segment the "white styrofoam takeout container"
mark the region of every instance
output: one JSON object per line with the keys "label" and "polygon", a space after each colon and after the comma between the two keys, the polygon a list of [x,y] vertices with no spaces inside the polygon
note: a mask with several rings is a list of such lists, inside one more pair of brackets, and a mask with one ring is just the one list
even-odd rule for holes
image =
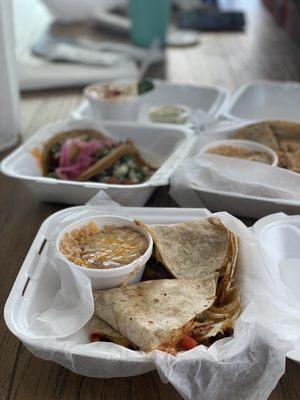
{"label": "white styrofoam takeout container", "polygon": [[209,153],[209,149],[210,150],[216,147],[223,146],[231,146],[251,151],[263,152],[268,154],[270,156],[271,164],[269,165],[276,166],[278,163],[278,157],[276,153],[270,148],[264,145],[252,141],[244,140],[226,139],[222,139],[224,140],[217,140],[209,143],[205,145],[201,148],[200,153]]}
{"label": "white styrofoam takeout container", "polygon": [[[87,325],[82,328],[70,337],[64,339],[38,340],[25,334],[32,320],[32,316],[41,313],[47,309],[49,299],[53,297],[60,288],[60,279],[57,273],[45,261],[45,255],[47,251],[47,243],[52,234],[54,228],[59,224],[63,227],[68,225],[70,218],[81,214],[84,210],[84,215],[94,216],[96,207],[71,207],[55,213],[44,221],[25,259],[7,300],[4,310],[5,322],[12,333],[19,338],[29,351],[40,358],[52,360],[82,375],[93,377],[102,376],[108,377],[116,376],[114,371],[118,370],[118,376],[133,376],[145,373],[154,369],[153,359],[147,358],[143,352],[129,351],[127,358],[117,356],[113,351],[114,344],[103,342],[93,343],[89,342]],[[210,212],[205,209],[155,208],[131,208],[127,207],[115,208],[109,206],[97,208],[97,215],[103,215],[108,214],[141,219],[148,224],[172,224],[209,216]],[[256,232],[259,222],[252,229],[259,240],[260,236]],[[300,353],[295,358],[293,353],[294,360],[300,361]],[[245,249],[246,243],[241,247]],[[298,226],[300,220],[298,215]]]}
{"label": "white styrofoam takeout container", "polygon": [[[104,375],[108,377],[114,375],[117,368],[119,372],[118,376],[136,376],[150,371],[155,368],[152,360],[146,358],[141,352],[131,351],[130,356],[126,361],[112,355],[110,351],[111,343],[89,343],[88,330],[86,326],[74,334],[72,338],[49,340],[36,340],[28,337],[25,333],[30,325],[33,316],[42,312],[47,309],[49,298],[55,294],[60,286],[60,277],[45,261],[45,255],[47,251],[47,243],[52,234],[54,228],[59,224],[63,227],[69,224],[69,218],[84,212],[85,216],[94,217],[96,209],[98,215],[115,215],[133,219],[137,218],[148,224],[163,223],[177,223],[198,218],[206,217],[210,214],[208,210],[199,209],[161,208],[138,208],[124,207],[120,208],[104,207],[98,208],[90,207],[87,211],[86,207],[80,206],[65,209],[54,214],[44,221],[25,259],[7,300],[4,311],[6,324],[12,333],[19,338],[28,350],[39,358],[50,359],[82,375],[93,377]],[[66,354],[68,344],[75,344],[71,354]],[[101,357],[98,352],[100,349]]]}
{"label": "white styrofoam takeout container", "polygon": [[266,120],[290,120],[296,122],[300,122],[299,104],[300,102],[300,86],[299,82],[266,80],[253,81],[241,86],[229,99],[226,105],[223,109],[223,116],[231,120],[240,121],[245,120],[249,121]]}
{"label": "white styrofoam takeout container", "polygon": [[[223,107],[222,116],[230,121],[221,121],[213,126],[206,127],[206,134],[205,138],[200,137],[193,148],[189,156],[197,154],[203,146],[210,143],[215,140],[221,140],[233,137],[234,132],[243,127],[254,123],[266,120],[287,120],[295,122],[300,122],[299,104],[300,102],[300,84],[297,82],[286,82],[270,80],[256,80],[248,83],[242,86],[231,96],[229,96],[227,102]],[[290,214],[295,214],[300,213],[300,201],[264,198],[256,196],[249,196],[239,193],[227,192],[219,190],[208,190],[202,189],[196,192],[200,199],[203,205],[213,211],[225,210],[234,215],[244,216],[256,218],[260,218],[272,213],[283,212]]]}
{"label": "white styrofoam takeout container", "polygon": [[[98,121],[84,120],[69,120],[48,125],[40,130],[21,146],[3,160],[1,167],[3,173],[14,178],[22,179],[38,198],[45,201],[72,204],[84,204],[100,190],[104,190],[111,198],[123,205],[143,206],[157,187],[167,185],[170,176],[176,167],[184,159],[193,143],[193,132],[186,127],[138,124],[126,122],[107,122],[102,125]],[[144,183],[132,185],[117,185],[92,182],[81,182],[61,180],[41,176],[41,172],[37,162],[31,153],[32,148],[41,147],[50,138],[57,133],[74,129],[83,129],[85,128],[96,129],[115,139],[120,140],[132,139],[140,150],[143,156],[150,164],[159,166],[158,170]]]}
{"label": "white styrofoam takeout container", "polygon": [[[151,108],[162,105],[171,105],[169,104],[184,105],[194,112],[200,109],[206,113],[208,117],[215,118],[220,116],[226,104],[228,95],[228,91],[220,86],[190,85],[183,85],[170,83],[158,80],[154,80],[154,89],[144,94],[139,96],[139,100],[138,105],[139,109],[137,121],[146,123],[145,122],[157,125],[157,123],[151,122],[147,115]],[[73,110],[72,115],[75,119],[88,118],[94,118],[91,108],[87,100],[83,100],[79,107]]]}
{"label": "white styrofoam takeout container", "polygon": [[[123,217],[110,215],[95,215],[90,217],[81,218],[65,227],[61,231],[56,240],[56,248],[59,254],[65,262],[66,262],[74,269],[81,272],[89,278],[91,282],[92,288],[96,290],[113,288],[128,280],[128,284],[140,282],[147,262],[151,256],[153,247],[153,240],[151,235],[147,231],[136,224],[131,219]],[[95,269],[83,267],[68,260],[60,251],[60,243],[64,235],[89,223],[91,221],[95,222],[99,228],[108,225],[130,227],[138,231],[142,232],[147,239],[148,245],[147,249],[143,255],[139,257],[129,264],[119,267],[100,269],[95,268]]]}
{"label": "white styrofoam takeout container", "polygon": [[[236,192],[231,192],[198,187],[195,191],[203,206],[214,212],[217,211],[226,211],[232,215],[248,217],[258,219],[270,214],[281,212],[288,214],[300,214],[300,201],[295,200],[291,200],[268,198],[256,196],[252,196]],[[229,121],[207,129],[205,134],[196,139],[194,144],[187,158],[192,157],[200,153],[202,148],[214,141],[233,138],[236,131],[254,122],[231,122]]]}

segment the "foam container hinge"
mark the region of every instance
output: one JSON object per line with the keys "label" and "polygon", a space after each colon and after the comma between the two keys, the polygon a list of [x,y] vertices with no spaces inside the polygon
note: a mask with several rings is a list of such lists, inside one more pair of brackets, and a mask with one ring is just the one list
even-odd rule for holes
{"label": "foam container hinge", "polygon": [[[100,190],[104,190],[111,198],[126,206],[143,206],[157,187],[167,185],[169,181],[169,177],[177,166],[184,160],[194,142],[193,132],[186,127],[154,126],[147,124],[142,124],[119,122],[107,122],[103,124],[89,120],[71,120],[58,122],[44,127],[17,149],[4,159],[1,165],[2,172],[8,176],[22,180],[33,192],[39,199],[50,202],[57,202],[76,205],[84,204]],[[90,128],[104,132],[109,136],[118,140],[132,139],[141,150],[143,157],[151,164],[159,165],[158,169],[149,180],[143,183],[134,185],[114,185],[92,182],[63,181],[41,176],[41,172],[35,159],[30,152],[33,148],[38,147],[42,148],[42,144],[58,132],[81,128]]]}

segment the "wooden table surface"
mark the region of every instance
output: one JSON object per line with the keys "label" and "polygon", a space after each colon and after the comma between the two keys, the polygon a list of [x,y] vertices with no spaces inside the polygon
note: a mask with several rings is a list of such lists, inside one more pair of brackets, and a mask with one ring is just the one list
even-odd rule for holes
{"label": "wooden table surface", "polygon": [[[151,69],[151,75],[164,77],[173,82],[223,85],[232,90],[249,80],[265,78],[283,80],[300,80],[300,62],[299,49],[292,44],[284,31],[279,28],[258,0],[245,1],[228,1],[222,3],[228,6],[237,6],[247,11],[247,28],[245,33],[203,34],[201,38],[201,45],[184,49],[168,49],[166,65]],[[56,364],[41,360],[31,355],[7,329],[2,316],[1,321],[0,382],[0,398],[4,400],[66,400],[127,399],[150,400],[161,399],[165,400],[181,398],[172,387],[161,382],[156,371],[138,377],[117,379],[93,379],[79,376]],[[38,202],[22,183],[0,175],[0,241],[1,245],[0,258],[1,278],[0,300],[2,309],[25,256],[43,220],[53,213],[62,209],[63,205]],[[80,90],[54,90],[23,95],[21,100],[22,122],[21,134],[24,139],[45,124],[65,117],[80,100]],[[17,40],[20,47],[42,28],[48,20],[45,10],[34,0],[15,0]],[[300,367],[294,362],[287,360],[286,372],[269,398],[273,400],[300,400]],[[167,187],[156,191],[147,204],[154,206],[170,206],[175,204],[168,198]]]}

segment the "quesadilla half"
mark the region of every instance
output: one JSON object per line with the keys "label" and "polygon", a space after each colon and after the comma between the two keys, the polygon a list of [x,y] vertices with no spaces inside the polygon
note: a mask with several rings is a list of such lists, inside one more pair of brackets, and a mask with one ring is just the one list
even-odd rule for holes
{"label": "quesadilla half", "polygon": [[300,139],[300,124],[288,121],[268,121],[267,123],[277,139],[277,140],[284,139]]}
{"label": "quesadilla half", "polygon": [[258,142],[266,145],[276,151],[279,159],[278,164],[279,167],[285,168],[300,173],[300,124],[287,121],[267,121],[264,122],[253,124],[241,129],[235,134],[234,138],[248,140]]}
{"label": "quesadilla half", "polygon": [[214,274],[203,278],[191,279],[167,279],[142,282],[128,286],[96,292],[94,296],[95,302],[95,313],[134,344],[142,350],[149,351],[156,349],[176,353],[176,347],[183,337],[192,332],[198,316],[214,304],[216,289],[216,278]]}
{"label": "quesadilla half", "polygon": [[191,279],[206,276],[226,268],[228,262],[229,232],[221,222],[219,218],[213,217],[171,225],[146,225],[140,221],[135,221],[138,225],[144,227],[151,235],[155,244],[155,256],[169,271],[175,278],[179,278]]}
{"label": "quesadilla half", "polygon": [[275,151],[279,150],[278,143],[273,131],[270,126],[268,122],[261,122],[259,123],[253,124],[245,127],[241,129],[235,134],[234,138],[237,139],[248,140],[258,142],[267,146],[271,148]]}
{"label": "quesadilla half", "polygon": [[278,153],[280,164],[283,167],[299,173],[300,171],[300,124],[284,121],[270,121],[269,124],[275,135],[279,144],[280,152]]}
{"label": "quesadilla half", "polygon": [[222,301],[226,291],[230,288],[235,268],[238,249],[238,242],[236,236],[226,228],[218,217],[208,217],[210,218],[170,225],[146,225],[140,221],[136,221],[137,224],[144,227],[151,235],[155,244],[155,256],[176,279],[195,279],[207,276],[213,273],[217,273],[219,278],[217,294],[218,301]]}

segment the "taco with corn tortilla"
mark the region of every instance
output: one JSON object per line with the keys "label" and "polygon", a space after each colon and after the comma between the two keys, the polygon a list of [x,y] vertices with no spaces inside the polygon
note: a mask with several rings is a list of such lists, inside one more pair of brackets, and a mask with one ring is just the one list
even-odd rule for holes
{"label": "taco with corn tortilla", "polygon": [[56,135],[44,144],[43,152],[39,152],[37,149],[33,149],[32,154],[37,158],[42,170],[43,176],[59,179],[81,181],[93,181],[106,183],[131,184],[141,183],[150,177],[154,173],[155,169],[146,163],[142,158],[134,143],[130,140],[118,143],[95,130],[89,129],[62,132]]}
{"label": "taco with corn tortilla", "polygon": [[[208,345],[212,344],[215,340],[232,334],[234,329],[234,324],[240,313],[241,307],[239,296],[237,288],[230,288],[226,294],[226,298],[222,306],[217,306],[214,304],[208,309],[203,312],[196,317],[194,325],[175,346],[166,348],[162,347],[161,350],[165,350],[175,355],[179,350],[189,350],[200,344]],[[89,324],[90,339],[92,342],[97,341],[110,341],[131,349],[138,349],[138,346],[133,345],[127,338],[98,316],[95,313]]]}

